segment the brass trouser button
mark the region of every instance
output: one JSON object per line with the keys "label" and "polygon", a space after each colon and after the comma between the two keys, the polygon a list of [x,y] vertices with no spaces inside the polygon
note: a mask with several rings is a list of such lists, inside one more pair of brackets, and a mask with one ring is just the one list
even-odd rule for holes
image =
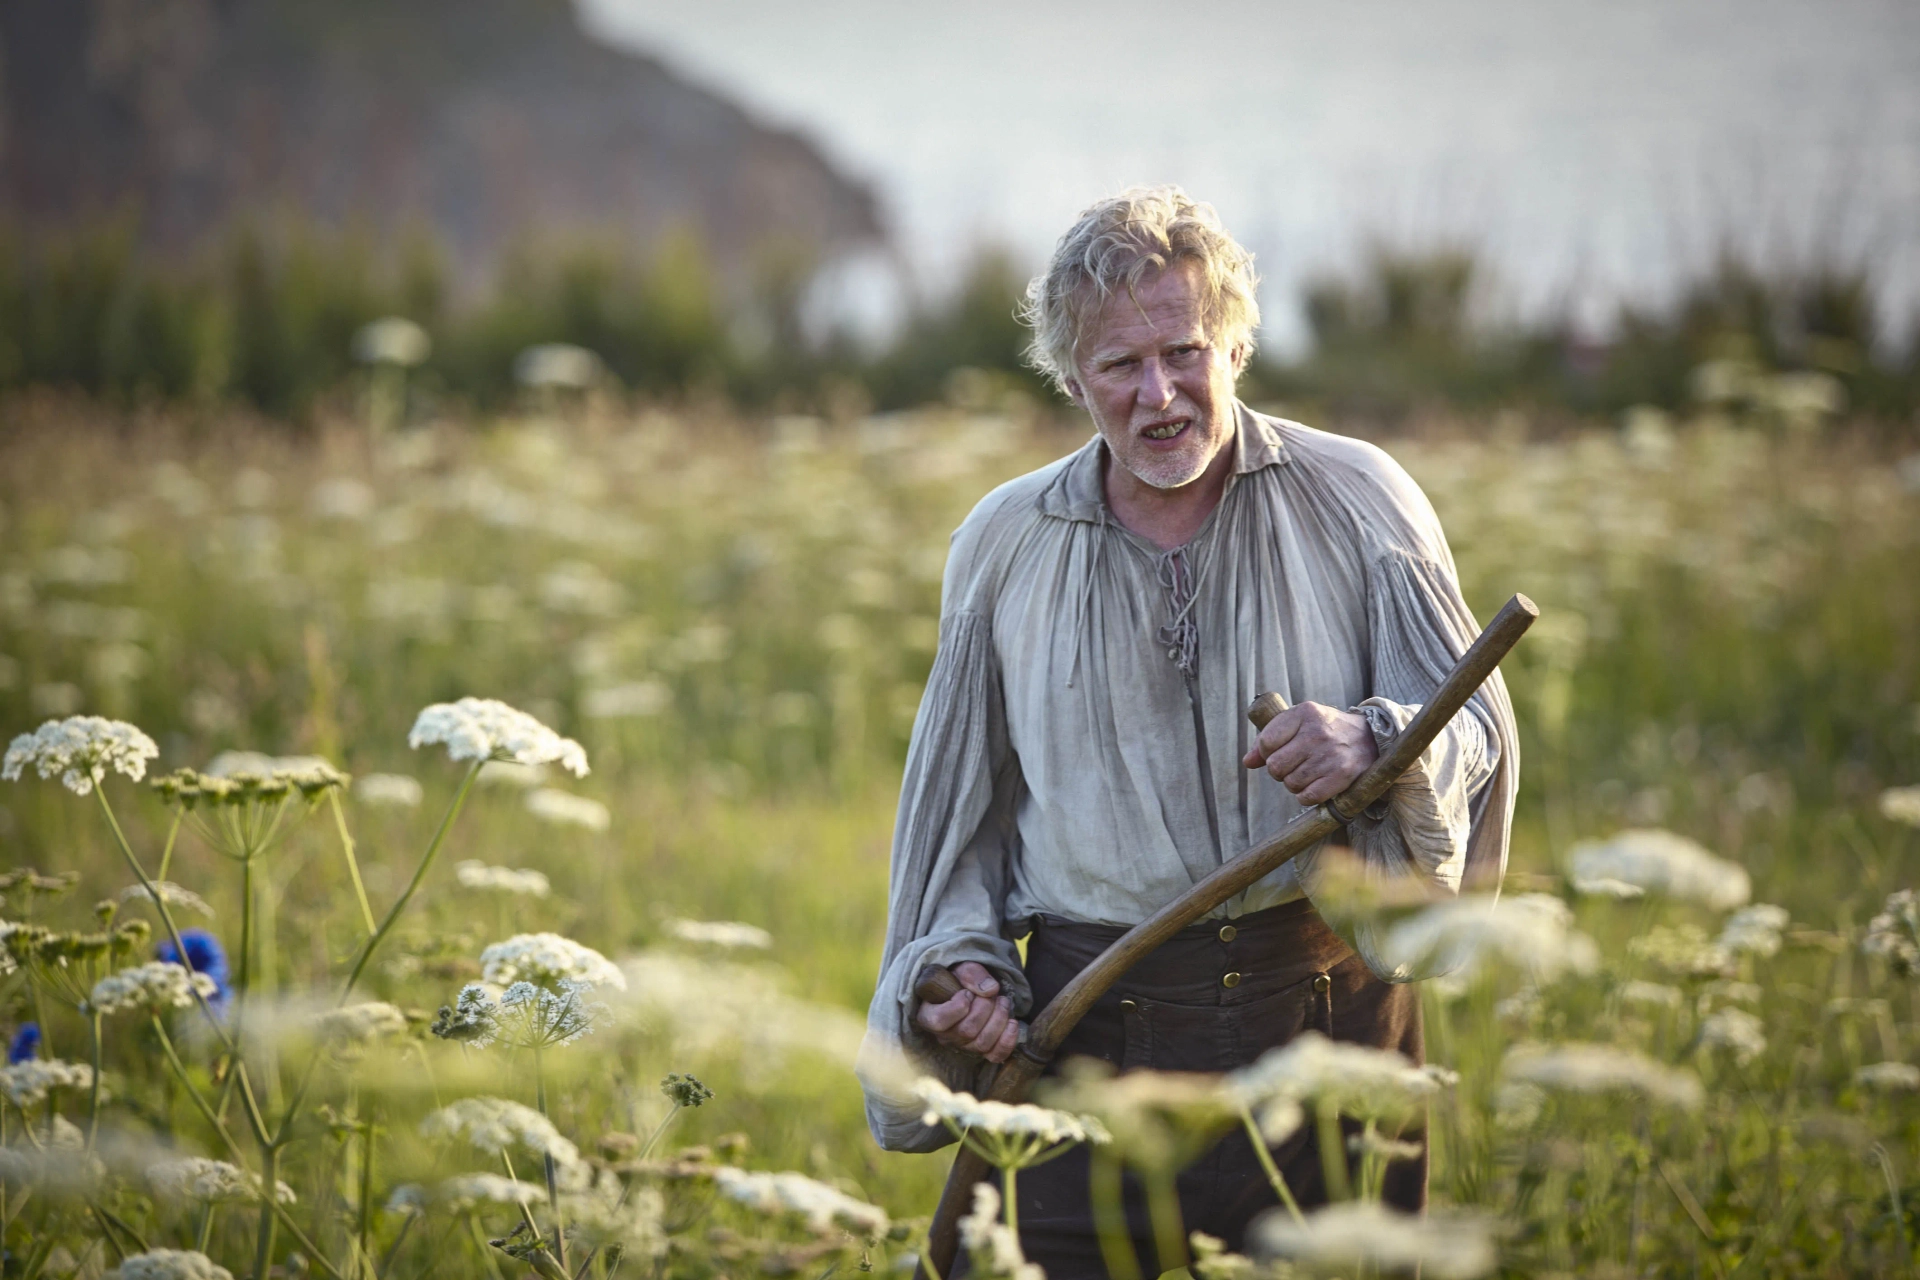
{"label": "brass trouser button", "polygon": [[1237,936],[1237,928],[1230,924],[1222,926],[1218,932],[1219,940],[1225,943],[1231,943]]}
{"label": "brass trouser button", "polygon": [[1137,1009],[1137,1002],[1129,998],[1121,1000],[1120,1006],[1123,1010],[1128,1011]]}
{"label": "brass trouser button", "polygon": [[1331,980],[1328,974],[1323,973],[1315,976],[1312,983],[1315,993],[1325,994],[1330,990]]}
{"label": "brass trouser button", "polygon": [[1231,988],[1236,987],[1242,981],[1242,974],[1237,971],[1231,971],[1222,976],[1221,982],[1224,987]]}

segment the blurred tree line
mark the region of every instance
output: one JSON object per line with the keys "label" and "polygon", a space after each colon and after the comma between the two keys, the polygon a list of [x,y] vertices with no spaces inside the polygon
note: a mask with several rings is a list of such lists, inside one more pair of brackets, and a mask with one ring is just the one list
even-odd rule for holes
{"label": "blurred tree line", "polygon": [[[408,383],[416,414],[449,404],[492,409],[511,399],[515,354],[540,343],[571,343],[595,352],[617,386],[651,397],[722,397],[747,406],[803,410],[902,407],[948,396],[955,368],[986,370],[992,385],[1058,404],[1055,394],[1020,361],[1026,334],[1014,314],[1026,277],[1009,254],[983,251],[952,296],[918,309],[883,350],[871,350],[843,336],[811,337],[802,312],[816,263],[802,246],[768,246],[740,284],[724,287],[696,235],[672,236],[645,260],[596,244],[523,248],[481,297],[458,297],[446,259],[424,230],[381,252],[366,237],[309,228],[239,229],[189,262],[160,264],[138,254],[128,221],[39,241],[0,231],[0,389],[51,384],[122,402],[248,403],[268,415],[299,420],[356,385],[352,336],[375,317],[404,315],[432,335],[431,354]],[[1773,375],[1807,376],[1834,404],[1886,420],[1911,420],[1920,406],[1920,323],[1897,350],[1881,328],[1871,277],[1859,268],[1772,269],[1731,254],[1681,288],[1666,307],[1622,309],[1606,341],[1581,336],[1567,319],[1499,324],[1477,319],[1475,297],[1486,281],[1472,252],[1375,252],[1357,273],[1310,284],[1304,300],[1312,344],[1302,359],[1257,361],[1243,394],[1308,414],[1389,422],[1423,408],[1516,406],[1581,415],[1612,415],[1637,404],[1669,408],[1745,394]]]}

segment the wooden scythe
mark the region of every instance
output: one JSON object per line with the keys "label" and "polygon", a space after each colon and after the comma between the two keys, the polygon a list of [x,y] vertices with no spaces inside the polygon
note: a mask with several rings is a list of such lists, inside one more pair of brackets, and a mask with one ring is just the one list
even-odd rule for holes
{"label": "wooden scythe", "polygon": [[[1437,690],[1377,760],[1340,795],[1297,816],[1279,834],[1227,861],[1181,896],[1130,929],[1068,983],[1032,1020],[1023,1042],[993,1076],[987,1097],[1009,1103],[1022,1102],[1074,1026],[1126,971],[1181,930],[1300,853],[1332,835],[1386,793],[1395,780],[1412,765],[1488,677],[1538,616],[1538,607],[1524,595],[1515,594],[1467,650]],[[929,1231],[927,1255],[916,1270],[916,1280],[929,1280],[928,1262],[939,1277],[949,1277],[957,1251],[957,1225],[969,1206],[972,1187],[992,1172],[986,1161],[963,1143],[958,1151]],[[943,966],[929,966],[918,975],[914,994],[924,1002],[941,1003],[962,989],[957,979]],[[1249,717],[1261,728],[1287,704],[1275,694],[1262,694],[1249,709]]]}

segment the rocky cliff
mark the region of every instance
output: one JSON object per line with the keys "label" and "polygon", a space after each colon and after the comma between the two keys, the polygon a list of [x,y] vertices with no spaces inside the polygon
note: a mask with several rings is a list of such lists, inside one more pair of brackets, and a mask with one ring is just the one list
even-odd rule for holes
{"label": "rocky cliff", "polygon": [[652,60],[599,45],[581,32],[569,0],[3,0],[0,24],[0,218],[38,228],[68,226],[100,214],[131,213],[147,246],[177,253],[220,231],[241,214],[287,213],[390,232],[412,223],[436,229],[468,279],[486,275],[507,246],[526,236],[610,232],[640,247],[673,228],[697,229],[724,270],[741,271],[766,247],[830,253],[881,238],[871,193],[834,170],[802,137],[768,128]]}

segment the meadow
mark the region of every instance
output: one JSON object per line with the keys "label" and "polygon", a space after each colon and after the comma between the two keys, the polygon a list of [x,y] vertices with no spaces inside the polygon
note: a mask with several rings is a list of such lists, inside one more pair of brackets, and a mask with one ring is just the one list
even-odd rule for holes
{"label": "meadow", "polygon": [[[946,534],[990,486],[1075,447],[1079,431],[985,385],[948,406],[840,421],[551,398],[493,418],[378,431],[342,418],[297,434],[240,414],[116,412],[53,396],[10,400],[0,443],[0,730],[88,714],[138,726],[153,746],[103,740],[91,794],[37,776],[31,743],[0,797],[0,915],[8,924],[0,1017],[17,1044],[0,1112],[5,1276],[126,1274],[395,1276],[825,1274],[902,1266],[937,1196],[947,1160],[880,1153],[867,1136],[850,1067],[881,944],[894,787],[934,644]],[[1415,1109],[1429,1115],[1435,1219],[1405,1254],[1436,1275],[1895,1275],[1920,1244],[1920,907],[1891,896],[1920,884],[1920,780],[1920,457],[1840,421],[1780,418],[1734,405],[1549,432],[1515,413],[1427,423],[1383,442],[1434,498],[1480,617],[1523,590],[1544,615],[1505,667],[1521,718],[1525,771],[1505,906],[1466,921],[1374,904],[1381,927],[1421,926],[1463,969],[1425,988],[1433,1075],[1404,1115],[1305,1079],[1234,1082],[1242,1108],[1274,1127],[1339,1112],[1379,1121],[1372,1163]],[[1059,1105],[1106,1120],[1115,1159],[1151,1176],[1154,1127],[1218,1127],[1222,1092],[1191,1105],[1173,1081],[1159,1102],[1087,1086]],[[1281,1223],[1263,1260],[1207,1259],[1205,1274],[1374,1274],[1395,1268]],[[133,975],[192,928],[221,946],[220,989],[196,993],[184,970]],[[995,1241],[981,1219],[976,1274],[1022,1274]],[[530,721],[426,708],[471,697],[503,701]]]}

